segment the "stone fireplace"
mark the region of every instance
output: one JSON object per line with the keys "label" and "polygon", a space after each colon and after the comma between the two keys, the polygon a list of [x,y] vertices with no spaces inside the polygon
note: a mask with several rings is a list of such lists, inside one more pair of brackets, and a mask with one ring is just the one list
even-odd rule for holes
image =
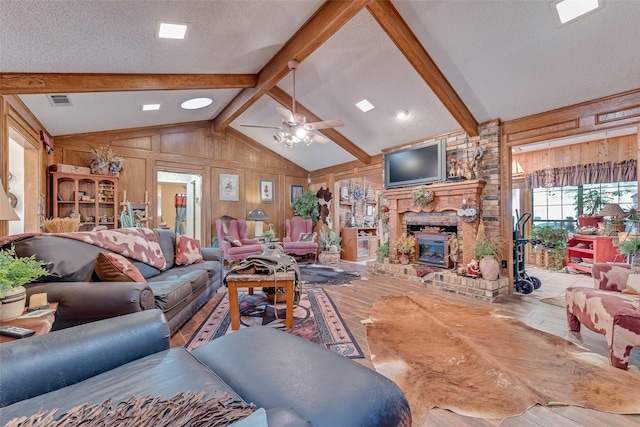
{"label": "stone fireplace", "polygon": [[434,192],[433,200],[424,207],[418,207],[413,205],[412,191],[416,188],[405,188],[385,190],[384,195],[388,201],[389,213],[389,240],[394,239],[403,233],[410,232],[415,224],[432,227],[448,227],[456,230],[460,250],[457,258],[459,262],[466,263],[472,259],[470,248],[472,240],[477,235],[478,219],[468,223],[464,217],[458,216],[458,210],[463,204],[463,199],[467,206],[476,204],[479,213],[478,218],[481,214],[482,192],[485,185],[485,180],[471,180],[467,181],[431,184],[425,188]]}

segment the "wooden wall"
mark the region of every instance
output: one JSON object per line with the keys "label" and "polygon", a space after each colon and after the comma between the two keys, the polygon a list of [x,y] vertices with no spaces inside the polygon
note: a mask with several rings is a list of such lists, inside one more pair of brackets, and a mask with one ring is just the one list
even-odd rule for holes
{"label": "wooden wall", "polygon": [[[125,158],[124,167],[120,174],[119,190],[127,190],[127,198],[132,201],[144,201],[144,192],[148,191],[150,202],[150,212],[154,213],[153,227],[158,227],[160,220],[157,216],[157,194],[156,177],[158,171],[198,174],[203,177],[202,212],[202,246],[210,246],[212,237],[216,235],[214,220],[226,214],[236,218],[245,218],[252,209],[260,207],[271,216],[267,223],[274,223],[278,237],[284,236],[284,219],[293,215],[289,205],[289,185],[306,185],[307,171],[303,169],[234,130],[229,128],[223,135],[211,132],[211,121],[175,125],[59,136],[55,138],[53,163],[59,163],[88,166],[92,147],[111,144],[115,154]],[[239,175],[239,201],[219,201],[219,178],[220,174]],[[259,203],[258,188],[260,178],[274,179],[275,203]]]}
{"label": "wooden wall", "polygon": [[548,163],[554,167],[564,167],[573,165],[606,162],[619,162],[629,159],[637,159],[638,151],[636,134],[624,136],[609,138],[577,144],[558,147],[548,146],[536,151],[514,152],[512,156],[513,160],[513,171],[516,172],[516,167],[524,173],[531,173],[537,170],[543,170]]}

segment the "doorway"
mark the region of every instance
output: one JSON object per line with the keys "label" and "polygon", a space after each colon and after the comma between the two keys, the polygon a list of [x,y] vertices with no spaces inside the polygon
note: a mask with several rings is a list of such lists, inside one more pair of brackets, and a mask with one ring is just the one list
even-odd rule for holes
{"label": "doorway", "polygon": [[8,172],[7,193],[12,207],[20,219],[8,222],[8,234],[17,234],[31,232],[40,232],[44,221],[45,197],[39,189],[41,180],[40,165],[40,153],[37,147],[39,142],[25,136],[9,125],[8,162]]}
{"label": "doorway", "polygon": [[176,195],[186,195],[186,214],[180,213],[185,216],[181,221],[185,236],[201,240],[201,209],[202,177],[199,175],[161,171],[157,171],[157,217],[159,220],[159,227],[176,231],[177,221],[177,213],[175,201]]}

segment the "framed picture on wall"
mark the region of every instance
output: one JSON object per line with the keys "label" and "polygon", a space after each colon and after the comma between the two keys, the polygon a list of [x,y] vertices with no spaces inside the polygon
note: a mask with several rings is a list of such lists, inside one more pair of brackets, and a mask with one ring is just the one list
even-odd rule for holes
{"label": "framed picture on wall", "polygon": [[274,203],[274,180],[270,179],[259,179],[260,199],[260,203]]}
{"label": "framed picture on wall", "polygon": [[220,182],[219,197],[220,201],[239,201],[239,184],[238,175],[224,174],[220,174],[219,177]]}
{"label": "framed picture on wall", "polygon": [[304,187],[300,185],[291,185],[290,190],[290,203],[291,203],[304,193]]}

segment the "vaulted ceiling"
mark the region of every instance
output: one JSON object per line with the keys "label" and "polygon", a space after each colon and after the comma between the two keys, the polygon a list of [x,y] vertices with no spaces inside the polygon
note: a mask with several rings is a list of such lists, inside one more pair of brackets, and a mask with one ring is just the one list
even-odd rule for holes
{"label": "vaulted ceiling", "polygon": [[[636,1],[608,1],[602,9],[566,25],[557,26],[549,1],[398,1],[370,0],[338,1],[296,0],[138,1],[0,1],[0,94],[17,94],[52,136],[207,120],[217,132],[231,127],[311,171],[354,160],[365,162],[383,150],[461,128],[474,135],[477,124],[494,119],[510,120],[634,89],[640,88],[640,30],[640,7]],[[273,129],[249,128],[241,124],[280,126],[277,105],[291,108],[293,85],[287,62],[293,58],[301,62],[296,74],[296,100],[308,121],[342,119],[346,126],[324,132],[333,142],[289,147],[273,144]],[[166,40],[155,37],[157,21],[189,23],[186,40]],[[193,96],[212,96],[213,104],[201,110],[181,110],[178,104]],[[53,107],[45,94],[69,94],[72,106]],[[364,114],[353,105],[365,97],[377,107]],[[161,103],[160,111],[142,112],[142,103]],[[409,120],[395,118],[399,109],[409,111]]]}

